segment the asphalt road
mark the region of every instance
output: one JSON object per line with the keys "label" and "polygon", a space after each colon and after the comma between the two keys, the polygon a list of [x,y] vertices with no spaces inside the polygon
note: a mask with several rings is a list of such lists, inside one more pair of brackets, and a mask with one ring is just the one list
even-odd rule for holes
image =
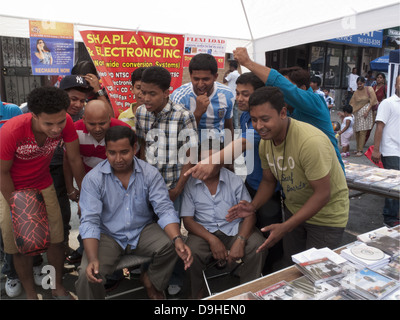
{"label": "asphalt road", "polygon": [[[342,245],[355,241],[357,235],[383,226],[382,209],[384,205],[384,198],[379,196],[359,192],[350,189],[350,206],[349,221],[343,238]],[[76,239],[78,233],[79,220],[76,213],[77,207],[73,204],[71,224],[70,247],[74,249],[79,245]],[[118,294],[124,291],[140,285],[138,277],[131,274],[130,278],[126,278],[119,284],[118,288],[110,293],[112,295]],[[64,281],[66,288],[74,294],[75,290],[74,282],[77,280],[77,274],[75,268],[69,268],[64,277]],[[117,297],[114,299],[148,299],[143,289],[136,292]],[[352,155],[344,161],[374,166],[365,156],[357,157]],[[227,286],[232,286],[237,285],[237,279],[231,279],[231,281],[225,281],[216,284],[216,288],[221,284],[221,290],[227,289]],[[51,299],[51,291],[37,287],[39,293],[43,299]],[[9,299],[4,290],[5,279],[2,274],[1,281],[1,299]],[[187,299],[187,291],[183,290],[178,296],[168,297],[170,299]],[[366,144],[364,151],[373,143],[374,128],[370,137]],[[353,139],[350,145],[350,152],[355,151],[355,140]],[[338,119],[336,111],[331,113],[331,117],[333,121]],[[13,299],[25,299],[24,293]],[[279,269],[279,260],[274,268]]]}

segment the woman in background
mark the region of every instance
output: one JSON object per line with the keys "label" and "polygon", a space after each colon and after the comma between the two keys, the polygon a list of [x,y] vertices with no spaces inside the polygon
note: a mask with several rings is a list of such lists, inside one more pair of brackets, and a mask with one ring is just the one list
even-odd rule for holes
{"label": "woman in background", "polygon": [[351,99],[349,104],[353,107],[354,123],[354,129],[357,145],[356,156],[363,156],[363,149],[365,144],[368,131],[372,129],[373,125],[373,120],[372,107],[377,104],[377,99],[374,91],[372,87],[365,87],[365,77],[358,77],[357,82],[357,89],[354,93]]}

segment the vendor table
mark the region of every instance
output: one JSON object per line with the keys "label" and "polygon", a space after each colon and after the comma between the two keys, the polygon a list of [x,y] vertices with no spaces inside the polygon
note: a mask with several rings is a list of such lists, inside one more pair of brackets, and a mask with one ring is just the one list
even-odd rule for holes
{"label": "vendor table", "polygon": [[362,164],[346,163],[345,166],[347,184],[349,189],[351,189],[373,194],[395,199],[400,199],[400,171],[396,170],[383,169],[378,167],[363,165]]}

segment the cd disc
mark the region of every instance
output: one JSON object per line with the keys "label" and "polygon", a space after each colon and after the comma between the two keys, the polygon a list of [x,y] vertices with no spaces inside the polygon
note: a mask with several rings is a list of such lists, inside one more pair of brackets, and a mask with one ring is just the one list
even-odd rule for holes
{"label": "cd disc", "polygon": [[379,260],[383,258],[384,258],[384,252],[381,250],[377,248],[368,246],[358,246],[351,248],[351,252],[357,257],[366,260]]}

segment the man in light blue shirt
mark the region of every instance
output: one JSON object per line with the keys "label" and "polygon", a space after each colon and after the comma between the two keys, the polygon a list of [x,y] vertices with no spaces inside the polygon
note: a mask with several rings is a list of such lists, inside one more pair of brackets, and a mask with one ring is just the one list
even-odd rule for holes
{"label": "man in light blue shirt", "polygon": [[[156,168],[134,157],[136,146],[134,133],[129,127],[116,126],[108,129],[105,138],[107,159],[100,163],[85,176],[80,195],[81,220],[80,233],[84,243],[85,251],[79,271],[79,278],[76,284],[77,294],[80,299],[101,299],[105,297],[105,290],[102,284],[106,275],[112,273],[122,255],[127,254],[135,254],[143,256],[151,256],[153,260],[146,272],[142,274],[142,280],[147,290],[149,297],[156,299],[165,297],[162,292],[166,287],[175,264],[179,256],[183,260],[186,270],[191,264],[192,260],[190,248],[184,244],[180,231],[179,219],[171,201],[164,180]],[[153,220],[153,209],[158,218],[157,224]]]}
{"label": "man in light blue shirt", "polygon": [[[251,199],[241,179],[232,172],[225,168],[221,168],[219,172],[213,174],[203,181],[190,177],[185,186],[181,210],[181,214],[185,227],[189,233],[187,243],[192,249],[194,261],[189,271],[191,280],[191,286],[192,298],[203,298],[205,293],[202,272],[213,258],[220,261],[232,263],[240,259],[244,262],[240,274],[240,282],[244,283],[255,279],[260,276],[267,253],[256,253],[258,246],[265,240],[260,231],[254,227],[256,219],[255,214],[245,218],[228,222],[225,217],[232,206],[243,200]],[[202,150],[202,159],[212,155],[212,150]]]}

